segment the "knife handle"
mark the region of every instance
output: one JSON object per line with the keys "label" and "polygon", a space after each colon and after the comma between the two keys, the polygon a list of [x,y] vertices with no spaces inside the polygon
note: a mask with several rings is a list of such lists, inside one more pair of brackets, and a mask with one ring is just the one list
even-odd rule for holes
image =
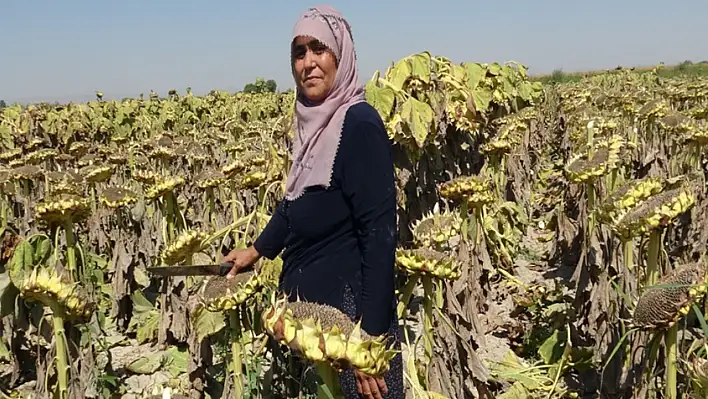
{"label": "knife handle", "polygon": [[235,265],[231,262],[224,262],[226,263],[221,263],[219,266],[219,276],[226,276],[233,267]]}
{"label": "knife handle", "polygon": [[[226,263],[221,263],[219,266],[219,276],[226,276],[229,272],[234,266],[235,265],[231,262],[224,262]],[[254,266],[253,264],[249,264],[238,271],[240,273],[246,271],[253,270]]]}

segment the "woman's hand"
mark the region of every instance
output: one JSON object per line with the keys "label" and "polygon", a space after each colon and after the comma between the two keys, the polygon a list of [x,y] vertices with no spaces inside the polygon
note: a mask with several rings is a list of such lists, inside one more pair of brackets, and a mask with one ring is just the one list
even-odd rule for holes
{"label": "woman's hand", "polygon": [[356,378],[357,390],[365,399],[383,399],[384,396],[388,394],[388,389],[383,377],[373,377],[358,370],[354,369],[354,373]]}
{"label": "woman's hand", "polygon": [[251,246],[245,249],[235,249],[231,251],[224,257],[223,261],[235,264],[227,275],[227,279],[233,279],[237,274],[240,269],[252,264],[256,262],[260,259],[260,255],[253,246]]}

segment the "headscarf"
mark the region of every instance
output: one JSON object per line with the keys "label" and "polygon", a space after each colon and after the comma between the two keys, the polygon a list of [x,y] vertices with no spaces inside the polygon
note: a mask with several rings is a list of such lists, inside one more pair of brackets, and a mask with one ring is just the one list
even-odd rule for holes
{"label": "headscarf", "polygon": [[336,57],[338,64],[335,80],[325,100],[317,104],[311,104],[298,87],[294,119],[295,136],[293,146],[292,166],[287,178],[285,198],[289,200],[294,200],[301,196],[308,186],[320,186],[329,187],[335,157],[339,144],[345,116],[350,106],[365,101],[364,88],[360,86],[353,41],[349,24],[334,7],[322,5],[307,10],[300,18],[294,27],[293,40],[298,36],[310,36],[318,40],[330,49]]}

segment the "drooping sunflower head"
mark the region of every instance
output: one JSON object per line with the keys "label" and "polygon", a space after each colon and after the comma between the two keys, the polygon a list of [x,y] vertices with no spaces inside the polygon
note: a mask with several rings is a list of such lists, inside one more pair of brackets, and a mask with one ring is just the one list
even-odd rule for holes
{"label": "drooping sunflower head", "polygon": [[54,197],[48,198],[36,205],[35,209],[36,217],[48,224],[60,224],[66,222],[77,222],[87,218],[89,216],[91,208],[89,200],[81,196],[69,194],[60,194]]}
{"label": "drooping sunflower head", "polygon": [[172,192],[177,188],[185,184],[185,179],[180,176],[176,176],[172,177],[161,177],[157,178],[154,184],[147,189],[145,193],[145,197],[150,200],[155,200],[160,197],[162,197]]}
{"label": "drooping sunflower head", "polygon": [[46,306],[63,313],[63,315],[75,321],[88,320],[96,309],[96,305],[89,297],[79,284],[70,282],[52,270],[44,268],[36,268],[26,277],[22,277],[21,281],[16,284],[22,297],[28,300],[39,302]]}
{"label": "drooping sunflower head", "polygon": [[254,272],[250,271],[237,274],[235,278],[230,280],[225,277],[212,277],[204,284],[200,294],[200,300],[207,310],[214,312],[230,310],[235,308],[244,303],[256,293],[261,287],[259,276]]}
{"label": "drooping sunflower head", "polygon": [[518,119],[511,119],[500,126],[499,130],[496,136],[491,140],[480,147],[480,153],[485,154],[507,154],[517,145],[521,142],[524,132],[529,128],[525,121]]}
{"label": "drooping sunflower head", "polygon": [[629,208],[620,215],[612,226],[613,230],[621,236],[626,238],[639,236],[649,231],[669,225],[674,220],[693,206],[695,199],[693,192],[689,187],[681,186],[649,197],[635,207]]}
{"label": "drooping sunflower head", "polygon": [[50,160],[59,155],[58,150],[49,148],[45,148],[43,149],[39,149],[30,153],[26,154],[25,157],[26,163],[32,165],[36,165],[48,160]]}
{"label": "drooping sunflower head", "polygon": [[216,188],[223,184],[226,180],[226,176],[222,172],[214,170],[216,171],[206,171],[199,174],[196,178],[198,186],[202,189]]}
{"label": "drooping sunflower head", "polygon": [[443,184],[440,188],[440,195],[444,198],[452,200],[460,200],[465,201],[471,206],[480,206],[494,202],[494,195],[492,189],[491,182],[487,179],[477,176],[461,176]]}
{"label": "drooping sunflower head", "polygon": [[221,170],[221,172],[228,177],[231,178],[242,172],[246,170],[246,166],[241,160],[235,160],[225,166]]}
{"label": "drooping sunflower head", "polygon": [[257,167],[254,167],[250,169],[245,173],[241,179],[239,186],[245,189],[253,189],[258,187],[266,182],[268,178],[267,169],[261,166]]}
{"label": "drooping sunflower head", "polygon": [[638,116],[640,120],[657,119],[663,117],[668,111],[670,109],[668,104],[662,99],[657,99],[648,102],[641,107],[638,112]]}
{"label": "drooping sunflower head", "polygon": [[105,165],[93,164],[83,167],[80,172],[86,180],[91,183],[95,183],[104,182],[111,178],[114,172],[114,166],[109,164]]}
{"label": "drooping sunflower head", "polygon": [[274,337],[277,328],[282,334],[280,341],[310,360],[326,362],[338,370],[352,367],[373,375],[381,375],[389,370],[389,361],[398,353],[386,346],[387,336],[373,337],[362,331],[360,323],[356,323],[341,311],[329,305],[298,301],[292,303],[282,298],[273,300],[273,304],[262,315],[265,330]]}
{"label": "drooping sunflower head", "polygon": [[620,152],[624,144],[624,140],[618,136],[614,136],[607,140],[600,141],[596,144],[591,158],[588,158],[588,153],[585,151],[572,157],[565,168],[565,174],[569,181],[576,183],[583,183],[607,174],[618,167],[620,162]]}
{"label": "drooping sunflower head", "polygon": [[115,209],[124,207],[136,203],[138,199],[137,194],[128,188],[122,187],[110,187],[103,190],[99,198],[100,202],[105,206]]}
{"label": "drooping sunflower head", "polygon": [[31,165],[25,165],[13,169],[9,172],[12,179],[17,181],[28,180],[33,180],[37,179],[43,175],[43,170],[37,166]]}
{"label": "drooping sunflower head", "polygon": [[657,177],[645,177],[647,178],[630,180],[626,182],[609,195],[600,205],[599,210],[600,220],[607,223],[612,223],[617,217],[621,213],[633,207],[663,190],[663,183],[661,179]]}
{"label": "drooping sunflower head", "polygon": [[435,248],[446,244],[453,238],[460,234],[462,223],[459,213],[453,212],[441,212],[443,213],[430,212],[412,224],[411,228],[414,239],[417,244],[429,248]]}
{"label": "drooping sunflower head", "polygon": [[396,249],[396,267],[411,274],[425,274],[442,279],[455,280],[459,278],[461,274],[459,264],[454,257],[442,252],[427,248],[403,249]]}
{"label": "drooping sunflower head", "polygon": [[658,125],[663,129],[671,133],[677,134],[684,133],[695,129],[695,121],[692,119],[678,112],[671,112],[666,115],[658,120]]}
{"label": "drooping sunflower head", "polygon": [[635,308],[632,322],[634,326],[647,329],[658,329],[670,327],[684,315],[688,313],[692,304],[705,295],[707,279],[704,267],[698,264],[689,264],[678,267],[659,280],[656,287],[649,287],[640,297]]}
{"label": "drooping sunflower head", "polygon": [[33,138],[32,138],[26,143],[25,148],[28,151],[34,151],[39,149],[45,146],[46,143],[44,139],[36,137],[35,137]]}
{"label": "drooping sunflower head", "polygon": [[83,167],[101,163],[103,160],[103,156],[97,153],[89,153],[80,157],[77,162],[78,166]]}
{"label": "drooping sunflower head", "polygon": [[77,159],[87,154],[90,149],[91,149],[91,145],[87,142],[75,141],[69,147],[68,153],[73,156],[77,158]]}
{"label": "drooping sunflower head", "polygon": [[23,153],[23,149],[21,148],[13,148],[0,153],[0,162],[7,163],[15,159],[17,159],[21,157]]}
{"label": "drooping sunflower head", "polygon": [[172,265],[182,262],[201,250],[203,241],[209,236],[207,234],[198,230],[188,230],[182,232],[175,240],[175,241],[169,244],[162,254],[162,259],[165,264]]}
{"label": "drooping sunflower head", "polygon": [[144,168],[134,168],[131,173],[134,180],[147,185],[154,184],[160,177],[158,173],[152,170]]}

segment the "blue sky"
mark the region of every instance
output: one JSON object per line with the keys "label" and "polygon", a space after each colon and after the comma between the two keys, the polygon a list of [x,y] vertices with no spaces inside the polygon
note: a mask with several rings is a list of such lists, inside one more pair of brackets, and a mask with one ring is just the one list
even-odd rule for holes
{"label": "blue sky", "polygon": [[[225,1],[103,0],[47,0],[21,1],[1,0],[0,33],[3,39],[0,60],[0,99],[7,101],[84,101],[91,98],[95,90],[102,90],[109,99],[135,95],[152,90],[163,93],[172,88],[182,91],[190,85],[198,95],[213,89],[236,91],[259,76],[275,79],[281,88],[292,87],[289,65],[289,44],[293,25],[301,12],[319,2],[296,0]],[[596,0],[588,2],[551,0],[461,1],[330,0],[351,23],[358,55],[361,79],[366,81],[376,69],[383,70],[393,61],[412,53],[427,50],[457,62],[470,61],[488,62],[514,60],[524,63],[535,73],[548,73],[557,68],[569,71],[614,67],[618,65],[641,65],[708,59],[705,22],[708,17],[708,0],[677,0],[669,7],[669,2],[652,0]]]}

